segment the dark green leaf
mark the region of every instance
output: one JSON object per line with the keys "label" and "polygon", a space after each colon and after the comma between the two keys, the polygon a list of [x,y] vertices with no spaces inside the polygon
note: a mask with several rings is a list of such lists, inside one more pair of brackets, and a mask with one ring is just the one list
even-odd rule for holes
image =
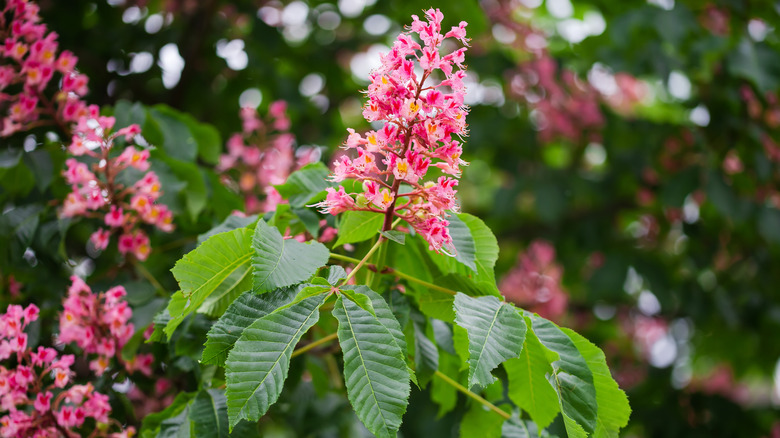
{"label": "dark green leaf", "polygon": [[559,395],[560,407],[569,436],[584,436],[595,431],[597,420],[597,403],[592,374],[587,363],[571,339],[559,328],[551,322],[535,315],[531,318],[534,333],[545,347],[558,355],[558,359],[551,363],[554,372],[547,378]]}
{"label": "dark green leaf", "polygon": [[215,298],[205,311],[214,310],[214,305],[219,299],[237,295],[248,289],[251,283],[251,262],[252,249],[250,244],[252,231],[244,228],[214,235],[177,262],[172,271],[181,288],[172,298],[168,308],[171,318],[165,330],[169,337],[187,315],[199,309],[206,299],[213,295]]}
{"label": "dark green leaf", "polygon": [[318,269],[326,264],[329,258],[329,251],[325,246],[317,242],[302,243],[292,239],[283,239],[279,231],[260,220],[257,224],[252,243],[254,250],[252,258],[252,265],[254,269],[254,277],[253,290],[258,293],[292,285],[306,280],[312,276]]}
{"label": "dark green leaf", "polygon": [[289,201],[289,204],[294,207],[302,207],[308,203],[313,197],[324,190],[331,185],[326,179],[329,173],[329,169],[321,162],[311,163],[292,173],[284,184],[274,186],[281,196]]}
{"label": "dark green leaf", "polygon": [[363,211],[347,211],[342,214],[340,219],[338,237],[336,242],[334,248],[347,243],[355,243],[367,240],[377,235],[383,223],[384,216],[378,213]]}
{"label": "dark green leaf", "polygon": [[308,298],[294,305],[277,310],[256,321],[245,329],[228,356],[226,363],[226,376],[229,423],[232,429],[240,420],[258,421],[278,398],[287,375],[291,354],[301,337],[319,318],[319,308],[325,300],[326,294]]}
{"label": "dark green leaf", "polygon": [[344,357],[344,375],[349,399],[359,418],[371,432],[381,438],[395,437],[407,404],[410,391],[409,376],[403,353],[386,327],[373,315],[350,300],[343,300],[340,296],[332,312],[339,322],[338,335]]}
{"label": "dark green leaf", "polygon": [[619,430],[627,425],[631,412],[626,394],[620,389],[610,373],[604,354],[600,349],[585,338],[572,330],[564,328],[563,330],[574,343],[586,361],[593,375],[598,407],[598,422],[596,430],[593,436],[597,438],[618,438]]}
{"label": "dark green leaf", "polygon": [[469,387],[477,384],[485,387],[496,381],[490,372],[504,361],[518,357],[522,350],[526,332],[526,324],[524,320],[512,305],[502,303],[492,296],[475,298],[459,293],[455,296],[454,309],[456,314],[455,321],[457,325],[467,330],[468,334],[469,370]]}
{"label": "dark green leaf", "polygon": [[296,293],[295,287],[290,289],[282,289],[265,294],[257,295],[250,291],[244,293],[230,305],[220,319],[210,329],[202,356],[202,362],[224,366],[228,354],[245,329],[255,321],[265,316],[280,307],[290,302]]}

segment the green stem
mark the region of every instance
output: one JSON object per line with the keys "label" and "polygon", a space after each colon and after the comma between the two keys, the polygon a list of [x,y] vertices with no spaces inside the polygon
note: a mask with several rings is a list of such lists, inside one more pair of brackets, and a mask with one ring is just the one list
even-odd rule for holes
{"label": "green stem", "polygon": [[[394,275],[398,277],[421,285],[426,287],[430,289],[436,290],[450,295],[456,295],[457,291],[452,290],[417,278],[412,276],[388,267],[388,271],[386,273],[389,275]],[[385,274],[385,269],[381,271]]]}
{"label": "green stem", "polygon": [[511,415],[491,403],[482,397],[474,393],[459,383],[437,369],[434,374],[441,379],[469,397],[506,419],[510,419]]}
{"label": "green stem", "polygon": [[166,290],[152,274],[143,266],[141,262],[135,261],[133,263],[138,272],[150,282],[158,291],[163,292]]}
{"label": "green stem", "polygon": [[[511,418],[510,414],[502,410],[479,395],[471,391],[456,381],[437,369],[434,373],[435,375],[467,396],[471,398],[507,420]],[[333,333],[296,350],[291,355],[291,357],[295,357],[321,345],[325,344],[333,340],[337,339],[337,333]]]}
{"label": "green stem", "polygon": [[333,333],[329,335],[295,350],[293,352],[290,357],[293,358],[304,353],[321,345],[325,344],[334,340],[337,338],[337,333]]}
{"label": "green stem", "polygon": [[380,235],[376,242],[366,254],[358,263],[355,267],[343,281],[340,286],[346,285],[353,276],[364,266],[366,262],[377,250],[386,239]]}
{"label": "green stem", "polygon": [[[374,270],[383,274],[389,275],[393,275],[411,282],[413,282],[437,291],[452,295],[456,295],[458,292],[417,278],[408,274],[402,272],[390,267],[385,266],[380,269],[372,264],[367,265]],[[356,264],[361,262],[358,259],[339,254],[331,253],[330,258]]]}
{"label": "green stem", "polygon": [[330,253],[330,258],[338,260],[344,261],[355,264],[361,263],[359,259],[335,253]]}
{"label": "green stem", "polygon": [[[380,285],[381,280],[381,276],[379,271],[368,270],[366,279],[366,283],[371,290],[377,291]],[[386,261],[387,251],[388,245],[383,245],[377,252],[374,258],[373,263],[375,267],[381,267],[385,265]]]}

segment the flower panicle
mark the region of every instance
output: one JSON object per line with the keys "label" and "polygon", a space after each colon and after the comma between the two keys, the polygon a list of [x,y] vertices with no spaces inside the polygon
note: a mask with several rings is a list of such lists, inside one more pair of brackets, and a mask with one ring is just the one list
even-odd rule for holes
{"label": "flower panicle", "polygon": [[[121,254],[131,254],[139,260],[146,260],[151,250],[149,237],[139,226],[143,224],[151,225],[164,232],[171,232],[174,228],[172,212],[164,204],[157,202],[163,193],[161,183],[155,172],[150,170],[150,150],[139,145],[145,144],[139,126],[134,124],[112,132],[116,120],[112,117],[101,116],[96,112],[80,119],[75,126],[72,140],[67,150],[72,157],[66,160],[66,168],[62,173],[72,190],[65,199],[60,213],[61,217],[91,217],[101,219],[106,227],[98,229],[90,237],[90,245],[100,251],[107,249],[113,234],[118,235],[118,249]],[[128,169],[133,169],[141,175],[133,185],[124,186],[116,176]],[[118,156],[113,152],[118,141],[123,141],[126,145]],[[75,157],[84,157],[96,162],[90,166]]]}
{"label": "flower panicle", "polygon": [[[347,193],[344,187],[329,189],[325,200],[315,205],[323,212],[334,214],[349,210],[367,210],[405,219],[427,241],[431,250],[453,254],[455,250],[448,229],[447,216],[458,209],[456,190],[462,167],[468,164],[462,158],[462,140],[467,134],[466,116],[469,110],[464,103],[465,91],[464,81],[465,77],[464,55],[468,45],[465,20],[444,34],[441,25],[444,16],[439,9],[428,9],[423,20],[414,15],[407,31],[399,35],[388,53],[380,55],[381,66],[371,73],[363,115],[368,122],[382,122],[382,128],[361,134],[350,128],[343,148],[346,152],[334,160],[331,181],[336,182],[353,179],[363,182],[362,192]],[[457,40],[464,46],[449,53],[442,54],[447,39]],[[441,175],[435,181],[429,177],[428,171],[435,167]],[[402,183],[406,188],[400,191]]]}

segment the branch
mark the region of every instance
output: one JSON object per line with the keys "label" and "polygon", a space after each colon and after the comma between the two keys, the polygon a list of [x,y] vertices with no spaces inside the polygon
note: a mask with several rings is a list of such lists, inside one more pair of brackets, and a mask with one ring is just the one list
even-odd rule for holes
{"label": "branch", "polygon": [[319,346],[327,343],[336,339],[337,337],[337,333],[333,333],[316,341],[310,343],[293,351],[290,358],[293,358],[306,352]]}
{"label": "branch", "polygon": [[510,414],[502,410],[482,397],[474,393],[459,383],[437,369],[434,373],[435,375],[467,396],[473,399],[502,417],[507,420],[511,418]]}
{"label": "branch", "polygon": [[[429,288],[435,290],[452,295],[456,295],[457,291],[440,286],[417,278],[411,275],[401,272],[394,268],[387,266],[382,267],[382,269],[377,268],[377,266],[372,264],[364,264],[370,270],[381,273],[379,274],[391,275],[416,283]],[[356,264],[363,262],[355,258],[339,254],[331,253],[330,258]]]}

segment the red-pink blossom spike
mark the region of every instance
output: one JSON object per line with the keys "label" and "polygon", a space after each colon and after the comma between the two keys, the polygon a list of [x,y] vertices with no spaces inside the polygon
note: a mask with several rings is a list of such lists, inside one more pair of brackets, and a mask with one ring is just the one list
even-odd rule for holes
{"label": "red-pink blossom spike", "polygon": [[[368,99],[363,109],[364,118],[370,122],[383,122],[383,128],[360,135],[351,128],[343,149],[355,149],[357,157],[343,155],[334,160],[331,181],[339,182],[349,178],[363,181],[363,193],[346,193],[343,188],[329,191],[328,197],[317,205],[322,211],[334,214],[347,210],[372,211],[386,215],[384,229],[388,228],[393,216],[403,218],[427,241],[431,250],[453,253],[454,249],[446,218],[451,211],[457,211],[456,192],[457,179],[441,177],[437,182],[425,181],[428,170],[433,166],[457,178],[466,162],[461,159],[462,150],[459,139],[467,135],[465,119],[469,109],[464,105],[465,47],[446,54],[441,52],[443,41],[454,38],[467,46],[466,22],[462,22],[445,34],[441,34],[443,14],[437,9],[428,9],[424,21],[415,15],[409,31],[398,36],[390,52],[380,55],[381,66],[369,75],[371,82],[367,91]],[[399,191],[402,183],[408,190]]]}

